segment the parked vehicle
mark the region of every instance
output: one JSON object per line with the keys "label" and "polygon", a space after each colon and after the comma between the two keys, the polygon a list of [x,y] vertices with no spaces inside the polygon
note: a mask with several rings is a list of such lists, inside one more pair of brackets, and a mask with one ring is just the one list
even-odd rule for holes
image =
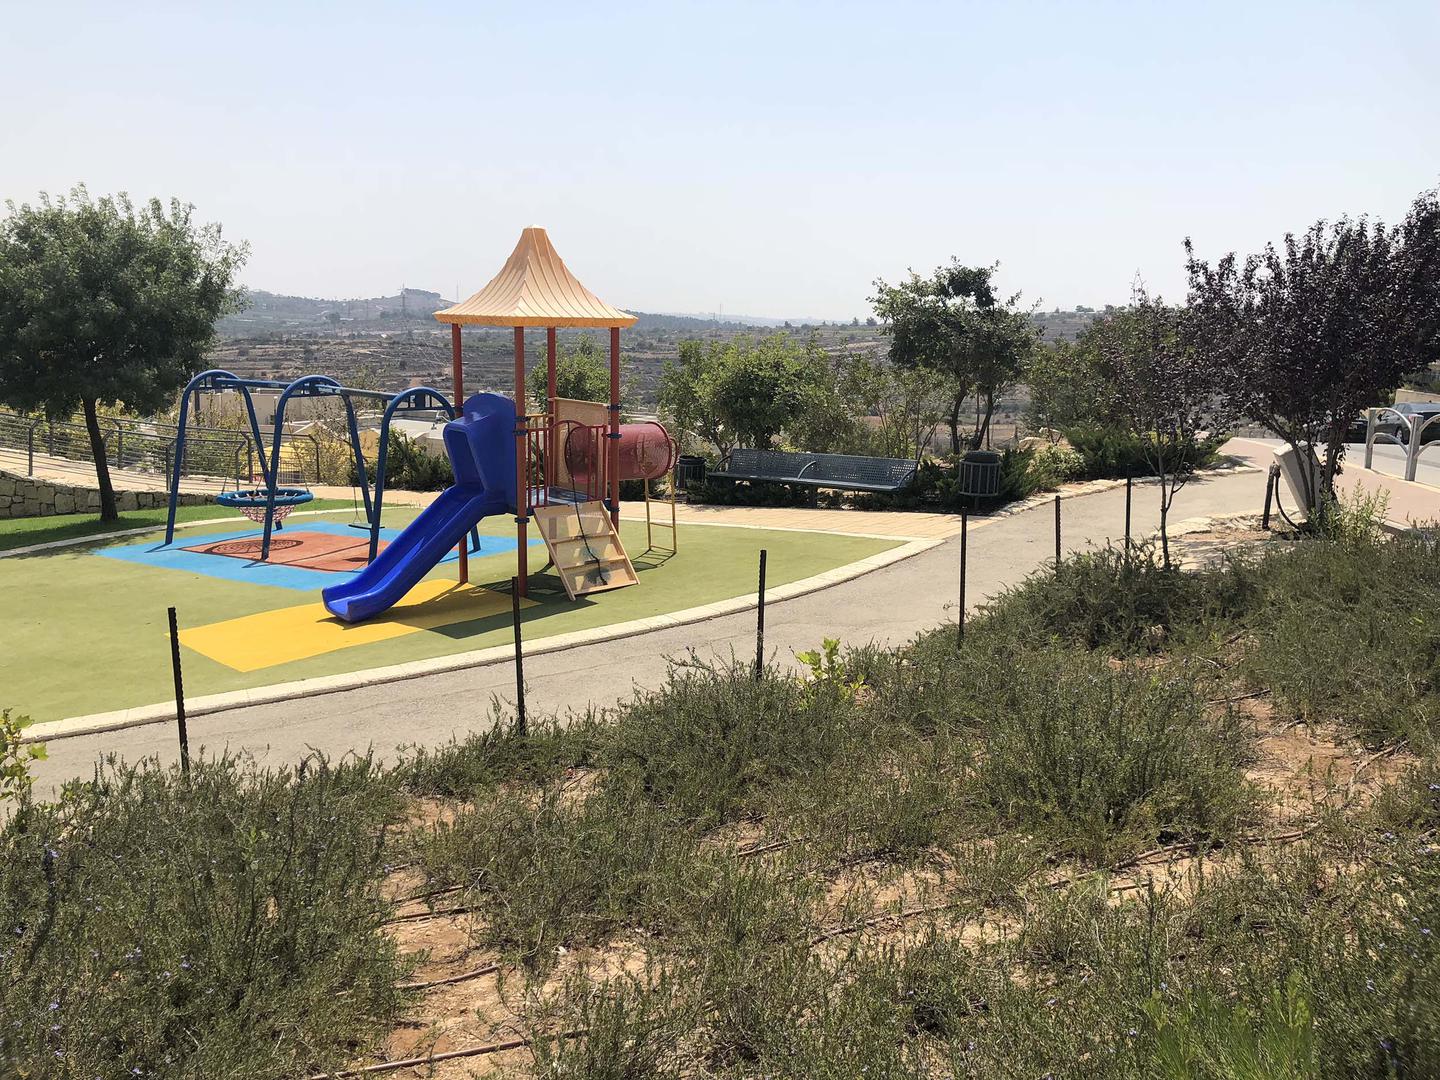
{"label": "parked vehicle", "polygon": [[[1424,423],[1431,418],[1440,415],[1440,403],[1421,403],[1408,402],[1395,405],[1392,411],[1386,411],[1379,416],[1376,423],[1376,435],[1389,435],[1397,439],[1403,444],[1409,444],[1411,426],[1414,417],[1420,417],[1419,423]],[[1440,421],[1429,426],[1421,436],[1422,444],[1440,440]]]}

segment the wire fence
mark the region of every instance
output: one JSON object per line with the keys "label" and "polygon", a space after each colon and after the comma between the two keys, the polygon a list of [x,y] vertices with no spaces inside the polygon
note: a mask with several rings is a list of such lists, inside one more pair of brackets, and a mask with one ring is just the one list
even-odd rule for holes
{"label": "wire fence", "polygon": [[[181,479],[246,484],[262,482],[261,453],[268,460],[272,447],[257,448],[250,432],[221,428],[190,427],[187,431]],[[147,475],[164,481],[168,489],[173,470],[178,428],[172,423],[102,416],[99,421],[104,457],[111,469]],[[88,427],[82,422],[53,420],[0,410],[0,449],[24,454],[26,475],[34,476],[37,465],[44,469],[50,459],[95,464]],[[287,482],[318,483],[321,478],[321,452],[319,443],[311,434],[294,435],[282,433],[280,466]]]}

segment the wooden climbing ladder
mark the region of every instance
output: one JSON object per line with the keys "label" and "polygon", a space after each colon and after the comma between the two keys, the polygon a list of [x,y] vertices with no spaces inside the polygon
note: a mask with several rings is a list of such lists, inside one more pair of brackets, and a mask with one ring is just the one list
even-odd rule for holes
{"label": "wooden climbing ladder", "polygon": [[534,519],[547,547],[550,558],[570,600],[582,595],[638,584],[636,573],[602,502],[593,500],[580,503],[554,503],[533,509]]}

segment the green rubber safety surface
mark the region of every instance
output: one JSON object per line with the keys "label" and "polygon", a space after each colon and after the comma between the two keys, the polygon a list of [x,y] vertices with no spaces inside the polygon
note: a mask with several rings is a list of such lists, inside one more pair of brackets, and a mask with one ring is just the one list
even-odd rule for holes
{"label": "green rubber safety surface", "polygon": [[[319,595],[97,556],[95,548],[150,540],[145,534],[0,559],[0,594],[5,614],[0,623],[0,650],[6,675],[0,683],[0,703],[40,722],[173,700],[166,608],[175,605],[182,629],[319,600]],[[645,524],[626,521],[620,530],[641,584],[570,602],[553,573],[531,573],[529,598],[536,603],[523,612],[527,640],[619,623],[754,594],[759,550],[767,549],[767,583],[772,587],[807,578],[898,546],[901,541],[805,532],[682,524],[679,553],[645,552]],[[182,649],[187,696],[198,696],[362,670],[480,649],[511,642],[510,614],[490,607],[487,616],[248,672],[235,671],[192,650]],[[507,588],[515,569],[514,552],[470,559],[471,583]],[[177,543],[195,545],[209,532],[233,530],[233,523],[192,527],[177,534]],[[504,518],[481,522],[481,534],[514,537],[513,520]],[[385,512],[385,527],[403,528],[416,514],[410,507]],[[530,567],[537,572],[546,559],[543,547],[530,548]],[[433,570],[430,578],[456,578],[452,563]],[[348,520],[349,511],[329,516],[332,521]]]}

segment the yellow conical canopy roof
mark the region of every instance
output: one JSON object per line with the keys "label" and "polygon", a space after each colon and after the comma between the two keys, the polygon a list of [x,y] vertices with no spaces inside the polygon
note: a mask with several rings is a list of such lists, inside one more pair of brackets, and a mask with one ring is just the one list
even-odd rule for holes
{"label": "yellow conical canopy roof", "polygon": [[607,304],[594,295],[569,271],[542,227],[524,228],[520,240],[501,271],[483,288],[468,299],[434,314],[441,323],[469,325],[568,327],[626,327],[634,324],[637,317]]}

